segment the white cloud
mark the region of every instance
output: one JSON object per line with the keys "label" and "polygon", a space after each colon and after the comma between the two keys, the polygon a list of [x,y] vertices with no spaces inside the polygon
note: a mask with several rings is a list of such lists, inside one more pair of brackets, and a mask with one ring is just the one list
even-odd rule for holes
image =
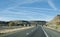
{"label": "white cloud", "polygon": [[0,16],[0,21],[8,21],[9,19],[9,18],[2,16],[1,18]]}
{"label": "white cloud", "polygon": [[5,10],[12,9],[18,7],[23,4],[27,4],[37,2],[41,2],[45,0],[22,0],[24,1],[18,0],[12,0],[10,1],[15,2],[14,6],[9,7],[3,10]]}
{"label": "white cloud", "polygon": [[54,10],[58,10],[57,9],[53,2],[51,1],[53,0],[48,0],[48,3]]}
{"label": "white cloud", "polygon": [[[19,1],[15,6],[12,7],[10,7],[4,10],[3,12],[5,12],[5,15],[7,11],[7,14],[11,15],[12,14],[16,15],[16,17],[18,17],[19,14],[19,17],[22,17],[22,18],[19,18],[19,19],[24,19],[24,20],[49,20],[50,18],[49,17],[51,17],[51,16],[49,16],[48,14],[43,14],[42,12],[48,11],[47,10],[51,10],[52,11],[54,9],[55,11],[57,8],[54,6],[53,2],[49,0],[48,3],[53,9],[47,9],[47,8],[34,8],[34,7],[33,8],[32,7],[20,7],[20,8],[26,8],[26,9],[30,9],[35,11],[22,10],[21,12],[13,12],[13,11],[9,11],[9,9],[13,9],[14,10],[16,7],[18,7],[19,5],[26,4],[26,3],[33,3],[39,1],[39,0],[26,0],[26,1],[20,3]],[[0,20],[4,19],[4,20],[11,20],[12,19],[13,21],[14,17],[12,16],[11,17],[1,17]],[[42,15],[39,18],[38,15]],[[40,18],[41,17],[43,16],[43,19],[42,18]],[[37,16],[37,17],[34,17],[34,16]],[[15,18],[15,19],[18,19],[18,18]],[[13,17],[13,18],[11,18],[11,17]],[[38,11],[38,12],[35,12]],[[43,10],[41,11],[41,10]],[[44,10],[46,10],[44,11]],[[23,15],[21,16],[21,15]],[[31,12],[31,13],[30,12]],[[7,15],[8,16],[8,15]],[[25,18],[24,18],[25,17]]]}
{"label": "white cloud", "polygon": [[43,8],[31,7],[18,7],[14,9],[16,9],[20,8],[18,9],[22,8],[31,9],[42,10],[54,10],[52,9],[47,8]]}
{"label": "white cloud", "polygon": [[[3,17],[0,18],[0,20],[50,20],[50,18],[51,16],[47,14],[34,12],[31,11],[31,13],[29,12],[28,14],[28,11],[26,11],[24,12],[19,13],[21,12],[15,12],[17,13],[11,12],[10,14],[10,12],[6,14],[9,14],[5,16],[4,14]],[[7,16],[10,15],[12,16]],[[6,12],[7,12],[7,11],[6,10]],[[11,15],[12,14],[14,15]]]}

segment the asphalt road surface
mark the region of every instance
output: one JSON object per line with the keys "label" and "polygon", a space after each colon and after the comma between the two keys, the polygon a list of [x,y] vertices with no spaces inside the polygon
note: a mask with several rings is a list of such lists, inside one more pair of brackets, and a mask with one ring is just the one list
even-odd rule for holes
{"label": "asphalt road surface", "polygon": [[44,29],[47,33],[49,37],[60,37],[60,32],[55,31],[47,28],[44,28]]}
{"label": "asphalt road surface", "polygon": [[46,37],[46,36],[41,26],[38,26],[37,30],[29,36],[27,37]]}
{"label": "asphalt road surface", "polygon": [[37,27],[32,28],[21,31],[17,31],[17,32],[4,36],[1,37],[60,37],[60,33],[56,31],[45,28],[41,26],[37,26]]}
{"label": "asphalt road surface", "polygon": [[3,37],[25,37],[30,34],[38,28],[34,27],[33,28],[27,29],[20,31],[15,32],[11,33],[10,33],[6,35],[0,36]]}

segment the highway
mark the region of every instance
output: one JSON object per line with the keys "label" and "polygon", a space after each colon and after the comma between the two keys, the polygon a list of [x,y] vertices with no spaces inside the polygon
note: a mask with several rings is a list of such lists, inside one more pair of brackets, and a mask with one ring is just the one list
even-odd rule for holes
{"label": "highway", "polygon": [[47,28],[44,28],[44,29],[47,33],[49,37],[60,37],[60,32],[55,31]]}
{"label": "highway", "polygon": [[55,31],[50,29],[45,28],[41,26],[37,26],[37,27],[32,28],[21,31],[18,31],[14,33],[14,32],[11,34],[9,34],[1,37],[60,37],[60,32]]}

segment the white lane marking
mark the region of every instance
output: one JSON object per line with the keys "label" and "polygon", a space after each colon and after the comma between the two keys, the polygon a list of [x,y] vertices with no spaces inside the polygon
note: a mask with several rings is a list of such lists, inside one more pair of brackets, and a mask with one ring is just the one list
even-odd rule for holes
{"label": "white lane marking", "polygon": [[36,29],[32,30],[28,33],[25,34],[28,35],[34,32],[35,30]]}
{"label": "white lane marking", "polygon": [[31,34],[34,30],[31,30],[31,32],[25,34],[27,35]]}
{"label": "white lane marking", "polygon": [[41,25],[43,31],[45,31],[44,32],[46,36],[47,37],[49,37],[45,30],[43,28]]}
{"label": "white lane marking", "polygon": [[29,35],[34,32],[37,28],[34,29],[29,32],[25,34],[28,35]]}
{"label": "white lane marking", "polygon": [[26,33],[26,35],[29,35],[31,33]]}

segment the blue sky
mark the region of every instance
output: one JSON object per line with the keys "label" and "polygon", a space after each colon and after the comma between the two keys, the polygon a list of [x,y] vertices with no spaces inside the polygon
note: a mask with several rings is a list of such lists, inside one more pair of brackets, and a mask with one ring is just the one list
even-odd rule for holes
{"label": "blue sky", "polygon": [[0,21],[4,21],[15,20],[41,20],[50,21],[52,19],[54,19],[52,18],[58,14],[60,14],[60,0],[0,0]]}

